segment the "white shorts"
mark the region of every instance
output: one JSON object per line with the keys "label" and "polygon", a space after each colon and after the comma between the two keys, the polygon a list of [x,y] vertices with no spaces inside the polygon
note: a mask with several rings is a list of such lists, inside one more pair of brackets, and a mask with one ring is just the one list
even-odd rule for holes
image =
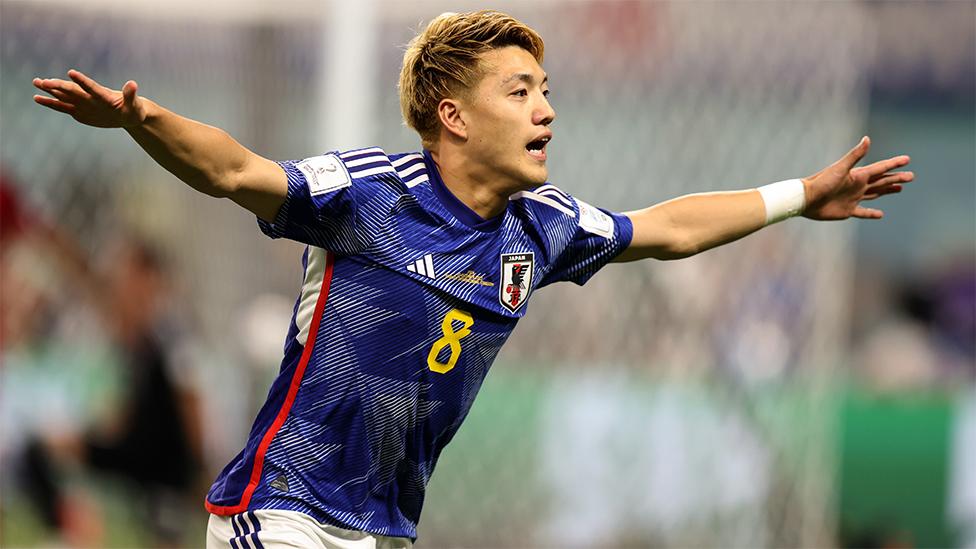
{"label": "white shorts", "polygon": [[207,532],[207,549],[276,549],[283,548],[306,549],[316,548],[325,549],[391,549],[412,548],[412,541],[408,538],[400,538],[381,536],[359,531],[352,531],[320,523],[308,515],[295,511],[273,510],[256,510],[230,516],[210,515]]}

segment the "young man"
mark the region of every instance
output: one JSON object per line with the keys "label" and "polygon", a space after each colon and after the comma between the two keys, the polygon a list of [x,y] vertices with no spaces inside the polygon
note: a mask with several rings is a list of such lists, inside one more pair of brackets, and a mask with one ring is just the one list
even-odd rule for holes
{"label": "young man", "polygon": [[138,95],[136,82],[128,81],[121,91],[109,90],[78,71],[69,71],[70,80],[34,79],[34,85],[54,97],[35,96],[35,101],[94,127],[122,127],[162,166],[193,187],[212,196],[227,197],[255,213],[265,234],[306,242],[304,283],[297,301],[280,373],[241,453],[220,473],[205,503],[212,514],[207,546],[248,547],[291,542],[299,546],[337,546],[356,542],[382,546],[407,546],[415,536],[425,487],[439,455],[464,418],[495,355],[526,310],[525,303],[535,289],[563,279],[582,284],[609,261],[682,258],[736,240],[768,224],[798,214],[814,219],[880,218],[883,212],[861,206],[859,202],[899,191],[914,175],[892,171],[910,162],[904,155],[855,169],[870,145],[867,137],[841,159],[812,176],[743,191],[689,195],[621,215],[595,208],[547,183],[546,153],[555,114],[549,103],[541,37],[531,29],[503,13],[442,14],[412,41],[405,55],[399,86],[403,116],[422,138],[423,152],[390,155],[377,147],[331,153],[295,162],[273,162],[250,152],[220,130],[181,117]]}

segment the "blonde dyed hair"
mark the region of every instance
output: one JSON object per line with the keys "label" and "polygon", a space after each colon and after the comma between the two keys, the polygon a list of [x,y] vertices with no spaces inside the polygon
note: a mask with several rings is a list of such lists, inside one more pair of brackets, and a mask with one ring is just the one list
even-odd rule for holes
{"label": "blonde dyed hair", "polygon": [[475,87],[483,75],[480,56],[489,50],[515,45],[526,50],[541,64],[543,60],[544,48],[543,40],[537,32],[509,15],[497,11],[483,10],[469,13],[445,13],[432,20],[422,32],[410,41],[404,54],[398,89],[403,118],[408,125],[419,133],[424,145],[436,144],[439,133],[438,105],[443,98],[461,96]]}

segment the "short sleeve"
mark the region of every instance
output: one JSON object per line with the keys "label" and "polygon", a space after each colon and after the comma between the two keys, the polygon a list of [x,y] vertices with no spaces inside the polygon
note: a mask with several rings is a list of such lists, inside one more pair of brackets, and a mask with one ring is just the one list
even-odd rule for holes
{"label": "short sleeve", "polygon": [[258,218],[259,229],[271,238],[285,238],[344,254],[354,254],[363,251],[370,245],[379,229],[379,222],[385,215],[382,185],[368,180],[353,179],[339,155],[331,153],[298,161],[283,161],[277,162],[286,173],[288,185],[286,198],[272,223]]}
{"label": "short sleeve", "polygon": [[608,263],[618,256],[629,246],[632,239],[633,228],[630,219],[625,215],[594,207],[576,198],[571,198],[576,215],[572,222],[574,226],[570,240],[554,259],[552,267],[541,282],[541,286],[561,281],[571,281],[581,286]]}

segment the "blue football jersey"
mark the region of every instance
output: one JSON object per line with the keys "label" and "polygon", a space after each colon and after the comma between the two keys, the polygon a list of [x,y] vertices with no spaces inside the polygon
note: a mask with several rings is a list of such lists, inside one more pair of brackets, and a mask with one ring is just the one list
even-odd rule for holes
{"label": "blue football jersey", "polygon": [[505,213],[485,221],[449,192],[428,152],[390,155],[375,147],[280,163],[288,177],[288,194],[273,223],[258,221],[265,234],[307,243],[303,258],[305,276],[287,337],[280,371],[255,421],[244,449],[221,472],[207,495],[207,510],[225,516],[259,508],[301,511],[323,523],[388,536],[415,538],[426,486],[439,455],[464,420],[495,356],[527,309],[528,299],[536,289],[559,280],[582,284],[629,245],[633,229],[628,217],[595,208],[548,184],[512,195]]}

